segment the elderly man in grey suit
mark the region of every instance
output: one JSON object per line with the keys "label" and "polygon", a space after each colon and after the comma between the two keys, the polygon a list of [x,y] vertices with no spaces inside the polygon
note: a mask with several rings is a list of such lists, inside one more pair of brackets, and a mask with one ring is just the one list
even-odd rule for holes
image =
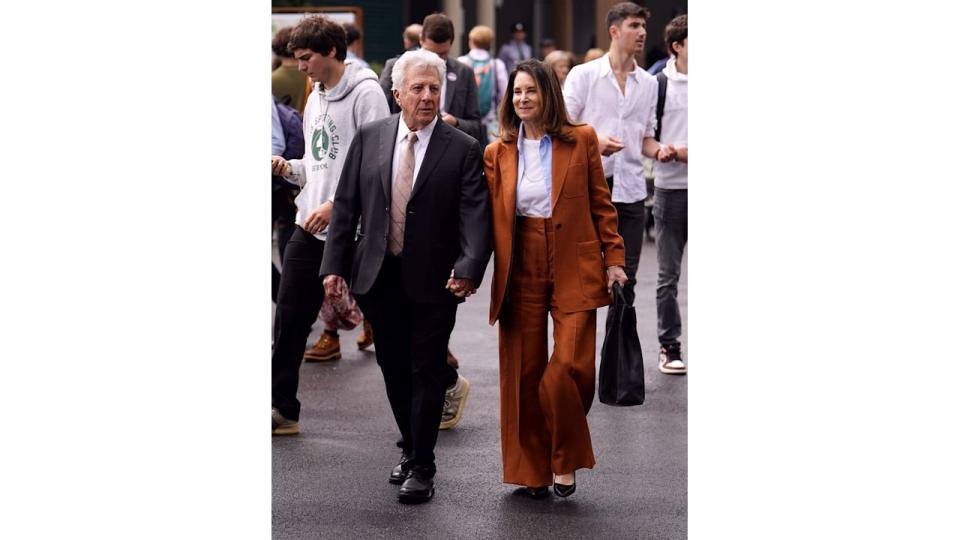
{"label": "elderly man in grey suit", "polygon": [[[454,39],[454,27],[450,18],[443,14],[436,13],[427,16],[423,22],[420,43],[422,48],[435,53],[446,62],[446,73],[441,84],[441,117],[444,122],[463,131],[476,139],[482,144],[487,144],[479,113],[478,92],[474,73],[471,67],[447,57]],[[392,67],[395,60],[390,58],[385,65],[380,78],[380,84],[386,94],[391,113],[397,113],[399,109],[393,96]]]}
{"label": "elderly man in grey suit", "polygon": [[401,435],[402,456],[389,478],[392,483],[400,483],[399,500],[407,504],[431,500],[434,492],[435,459],[434,452],[446,389],[457,382],[458,374],[446,361],[446,352],[458,305],[477,290],[488,260],[490,221],[489,196],[482,170],[482,148],[474,139],[440,121],[438,111],[445,64],[436,54],[421,49],[403,54],[392,68],[393,98],[400,104],[401,114],[361,126],[349,148],[336,194],[321,271],[325,287],[332,289],[339,279],[348,279],[352,291],[375,333],[377,361],[383,373],[389,403]]}

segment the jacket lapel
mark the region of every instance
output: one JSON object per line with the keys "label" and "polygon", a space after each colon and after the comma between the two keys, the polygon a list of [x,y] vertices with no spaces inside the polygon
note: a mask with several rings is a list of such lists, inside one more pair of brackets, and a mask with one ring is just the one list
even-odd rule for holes
{"label": "jacket lapel", "polygon": [[392,164],[393,156],[400,118],[400,114],[396,114],[393,121],[387,123],[384,128],[379,131],[380,141],[379,147],[380,151],[380,172],[381,182],[386,202],[389,208],[391,201],[392,188],[391,190]]}
{"label": "jacket lapel", "polygon": [[552,144],[552,162],[551,209],[555,209],[559,196],[564,184],[569,167],[569,163],[572,155],[572,145],[561,141],[558,137],[554,137]]}
{"label": "jacket lapel", "polygon": [[510,216],[515,220],[516,212],[516,206],[517,188],[518,180],[517,176],[518,170],[518,153],[516,145],[516,141],[505,144],[503,153],[497,163],[501,185],[499,186],[503,193],[502,201],[505,206],[505,215]]}
{"label": "jacket lapel", "polygon": [[450,134],[449,130],[454,129],[446,125],[442,120],[438,119],[428,145],[409,199],[413,199],[422,190],[423,186],[429,179],[432,172],[443,156],[450,139]]}
{"label": "jacket lapel", "polygon": [[[456,89],[458,81],[451,81],[447,77],[447,85],[443,110],[449,112],[452,102],[454,93]],[[454,61],[449,58],[448,57],[446,70],[447,74],[452,73],[459,76]]]}

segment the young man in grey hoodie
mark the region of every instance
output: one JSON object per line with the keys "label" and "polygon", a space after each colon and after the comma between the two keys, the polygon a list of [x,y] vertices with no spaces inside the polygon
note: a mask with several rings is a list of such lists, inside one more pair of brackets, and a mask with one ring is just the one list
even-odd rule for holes
{"label": "young man in grey hoodie", "polygon": [[315,82],[303,115],[303,127],[306,146],[303,159],[287,161],[276,155],[272,156],[272,172],[302,187],[297,200],[296,228],[285,250],[275,316],[272,362],[272,434],[277,435],[298,434],[300,405],[296,397],[300,366],[312,324],[316,320],[324,298],[324,288],[319,275],[327,229],[332,213],[333,201],[348,146],[361,124],[390,116],[387,104],[375,73],[354,63],[346,63],[346,32],[340,24],[321,15],[303,19],[292,32],[288,47],[298,62],[299,68]]}

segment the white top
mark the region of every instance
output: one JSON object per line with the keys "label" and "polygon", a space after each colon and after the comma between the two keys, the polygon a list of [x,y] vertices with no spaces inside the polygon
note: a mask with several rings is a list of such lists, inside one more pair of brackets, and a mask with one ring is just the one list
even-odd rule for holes
{"label": "white top", "polygon": [[[438,118],[435,117],[431,123],[417,132],[418,141],[414,144],[415,165],[411,189],[415,186],[418,173],[419,173],[423,159]],[[410,130],[400,115],[398,132],[393,154],[392,163],[391,186],[395,180],[399,164],[399,157],[406,144],[406,139]]]}
{"label": "white top", "polygon": [[545,175],[541,164],[540,147],[542,139],[524,139],[522,141],[523,150],[521,156],[524,162],[522,177],[518,180],[517,191],[517,215],[530,217],[547,218],[551,217],[551,203]]}
{"label": "white top", "polygon": [[[663,71],[667,79],[667,84],[661,132],[661,144],[672,144],[678,148],[688,145],[688,111],[687,102],[688,76],[676,71],[676,57],[671,57]],[[667,189],[687,189],[687,177],[688,164],[678,161],[673,161],[666,163],[654,161],[655,177],[655,187]]]}
{"label": "white top", "polygon": [[572,67],[566,79],[563,92],[569,116],[573,122],[590,124],[598,134],[617,137],[625,146],[622,150],[610,156],[601,156],[605,177],[614,176],[612,198],[613,202],[630,203],[642,200],[647,196],[642,159],[642,139],[655,136],[657,88],[656,78],[634,64],[634,69],[626,78],[625,93],[621,92],[607,53],[599,59]]}

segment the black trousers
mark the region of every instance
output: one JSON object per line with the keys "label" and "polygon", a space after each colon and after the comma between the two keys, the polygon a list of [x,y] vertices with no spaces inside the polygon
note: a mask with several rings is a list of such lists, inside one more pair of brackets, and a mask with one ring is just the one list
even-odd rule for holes
{"label": "black trousers", "polygon": [[[625,247],[625,273],[628,279],[623,289],[625,299],[629,305],[634,305],[635,295],[636,275],[638,268],[645,230],[645,219],[646,211],[643,200],[632,203],[613,203],[617,211],[618,217],[618,232],[623,239]],[[612,193],[614,180],[613,176],[605,178]]]}
{"label": "black trousers", "polygon": [[355,296],[376,337],[376,358],[383,374],[388,399],[402,438],[401,446],[411,459],[411,466],[421,466],[431,473],[435,472],[435,457],[434,452],[446,389],[456,383],[458,373],[446,362],[446,352],[456,317],[457,304],[426,304],[409,297],[403,289],[400,259],[387,254],[374,286],[367,294]]}
{"label": "black trousers", "polygon": [[298,387],[300,367],[312,325],[316,320],[325,295],[319,272],[325,243],[297,226],[286,246],[280,280],[274,324],[274,338],[272,358],[272,403],[286,419],[299,420],[300,404],[296,396]]}
{"label": "black trousers", "polygon": [[645,230],[645,209],[643,200],[633,203],[614,203],[618,214],[618,232],[623,239],[625,247],[625,272],[628,279],[623,290],[628,305],[633,305],[635,297],[636,274],[639,266],[639,262]]}

